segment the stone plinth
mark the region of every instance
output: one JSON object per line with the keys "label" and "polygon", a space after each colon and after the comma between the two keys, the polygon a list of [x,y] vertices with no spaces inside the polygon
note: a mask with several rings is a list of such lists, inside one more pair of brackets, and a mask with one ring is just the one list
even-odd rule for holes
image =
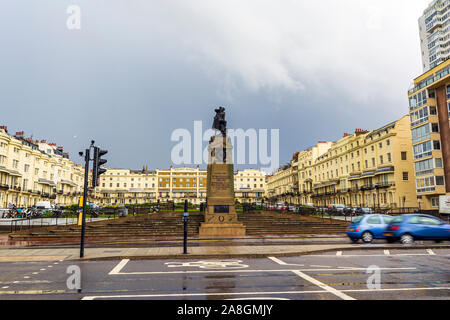
{"label": "stone plinth", "polygon": [[[234,188],[234,169],[232,161],[232,145],[230,139],[220,136],[216,136],[211,139],[208,149],[209,151],[209,162],[207,170],[207,205],[205,215],[205,222],[199,227],[199,237],[245,236],[245,228],[243,224],[238,221],[235,209]],[[224,157],[224,150],[226,152]]]}

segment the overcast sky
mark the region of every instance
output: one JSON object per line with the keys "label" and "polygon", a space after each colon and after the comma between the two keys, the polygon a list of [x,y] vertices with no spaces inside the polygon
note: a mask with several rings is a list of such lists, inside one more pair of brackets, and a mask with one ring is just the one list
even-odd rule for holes
{"label": "overcast sky", "polygon": [[[0,125],[7,125],[10,133],[25,130],[25,135],[62,145],[76,162],[80,162],[78,151],[84,150],[92,139],[108,151],[108,166],[135,169],[147,165],[151,168],[168,168],[171,164],[171,150],[175,143],[170,141],[171,132],[179,127],[193,130],[193,120],[202,120],[207,128],[211,126],[215,107],[225,105],[229,128],[280,128],[280,163],[288,162],[294,153],[324,140],[336,141],[356,128],[373,130],[408,114],[407,90],[414,78],[422,73],[422,68],[417,21],[430,0],[333,0],[311,1],[289,0],[70,0],[1,0],[0,7]],[[67,7],[74,4],[81,8],[81,30],[67,29]]]}

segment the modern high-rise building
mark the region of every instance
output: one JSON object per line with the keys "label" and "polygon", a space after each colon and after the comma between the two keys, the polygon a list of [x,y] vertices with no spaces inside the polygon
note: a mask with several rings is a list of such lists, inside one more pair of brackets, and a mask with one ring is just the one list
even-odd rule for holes
{"label": "modern high-rise building", "polygon": [[450,0],[433,0],[425,10],[423,15],[419,19],[419,27],[421,46],[424,73],[450,58]]}
{"label": "modern high-rise building", "polygon": [[[414,87],[408,91],[413,149],[413,157],[415,169],[416,188],[419,201],[423,209],[439,209],[439,195],[450,195],[450,71],[450,60],[447,60],[423,74],[414,80]],[[449,1],[441,1],[446,3]]]}

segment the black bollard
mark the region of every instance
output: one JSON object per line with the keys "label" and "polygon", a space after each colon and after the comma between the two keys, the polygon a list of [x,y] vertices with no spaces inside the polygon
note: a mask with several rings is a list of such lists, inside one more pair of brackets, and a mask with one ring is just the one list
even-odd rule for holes
{"label": "black bollard", "polygon": [[183,254],[187,254],[187,245],[188,227],[188,215],[189,217],[188,208],[188,204],[187,200],[185,200],[184,207],[184,215],[183,219],[184,227],[184,231],[183,250]]}

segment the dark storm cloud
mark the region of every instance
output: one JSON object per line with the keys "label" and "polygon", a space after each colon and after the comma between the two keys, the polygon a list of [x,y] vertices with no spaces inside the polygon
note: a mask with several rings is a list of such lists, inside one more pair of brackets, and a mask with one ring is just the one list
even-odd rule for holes
{"label": "dark storm cloud", "polygon": [[[78,162],[77,152],[84,149],[92,138],[109,151],[109,165],[114,167],[139,168],[146,163],[152,168],[166,168],[171,164],[170,151],[174,144],[170,140],[171,131],[178,128],[193,129],[193,120],[204,120],[204,128],[211,125],[214,107],[226,105],[229,126],[236,128],[280,128],[280,161],[288,161],[293,153],[314,144],[319,140],[338,140],[343,133],[358,128],[372,129],[397,119],[407,112],[406,91],[411,79],[421,73],[417,19],[429,1],[315,1],[307,3],[298,1],[209,1],[191,0],[139,1],[111,0],[95,1],[5,0],[0,5],[0,33],[2,42],[0,54],[0,121],[14,132],[24,130],[27,134],[63,145]],[[81,7],[81,30],[70,31],[66,28],[67,8],[71,3]]]}

